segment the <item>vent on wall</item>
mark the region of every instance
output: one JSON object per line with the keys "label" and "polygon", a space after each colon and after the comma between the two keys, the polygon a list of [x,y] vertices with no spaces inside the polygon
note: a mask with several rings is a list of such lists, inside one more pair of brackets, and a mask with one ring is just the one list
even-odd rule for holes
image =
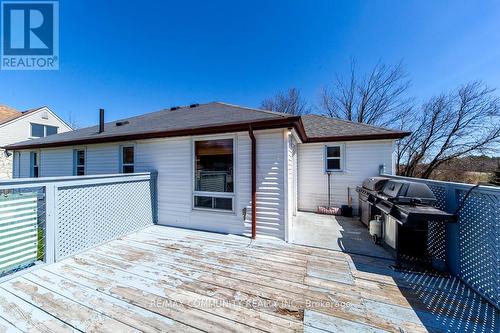
{"label": "vent on wall", "polygon": [[44,119],[48,119],[48,113],[49,112],[45,111],[43,113],[42,111],[41,118]]}

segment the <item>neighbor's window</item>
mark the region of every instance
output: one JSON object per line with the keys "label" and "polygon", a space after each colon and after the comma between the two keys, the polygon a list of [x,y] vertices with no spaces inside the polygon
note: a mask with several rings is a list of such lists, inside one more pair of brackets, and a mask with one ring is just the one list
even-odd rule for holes
{"label": "neighbor's window", "polygon": [[217,140],[211,140],[195,141],[195,171],[194,208],[201,208],[233,211],[234,188],[233,149],[233,139],[219,139]]}
{"label": "neighbor's window", "polygon": [[325,165],[326,171],[340,171],[343,169],[342,152],[342,148],[339,144],[335,146],[328,146],[324,148],[326,148],[325,157]]}
{"label": "neighbor's window", "polygon": [[85,175],[85,150],[81,149],[78,149],[74,151],[74,157],[75,161],[74,164],[75,166],[74,175],[80,176],[81,175]]}
{"label": "neighbor's window", "polygon": [[31,136],[34,137],[42,137],[46,136],[44,134],[45,132],[44,125],[36,124],[32,123],[31,126]]}
{"label": "neighbor's window", "polygon": [[53,135],[58,133],[58,127],[52,126],[47,126],[46,124],[45,129],[45,136]]}
{"label": "neighbor's window", "polygon": [[34,178],[40,177],[39,176],[39,154],[36,152],[31,152],[30,155],[31,168],[30,169],[30,176]]}
{"label": "neighbor's window", "polygon": [[31,137],[43,137],[55,134],[59,133],[58,132],[58,127],[33,123],[31,123]]}
{"label": "neighbor's window", "polygon": [[134,173],[134,147],[132,146],[125,146],[127,147],[122,147],[122,164],[121,162],[122,168],[122,173]]}

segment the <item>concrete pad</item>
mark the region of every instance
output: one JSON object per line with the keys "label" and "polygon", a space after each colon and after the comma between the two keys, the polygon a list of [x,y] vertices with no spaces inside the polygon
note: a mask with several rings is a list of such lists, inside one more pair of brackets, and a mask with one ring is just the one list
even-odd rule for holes
{"label": "concrete pad", "polygon": [[298,212],[293,219],[290,242],[296,244],[340,251],[348,253],[367,255],[390,259],[392,258],[388,252],[379,245],[374,244],[365,225],[360,222],[357,217],[352,218],[337,216],[319,214],[307,212]]}

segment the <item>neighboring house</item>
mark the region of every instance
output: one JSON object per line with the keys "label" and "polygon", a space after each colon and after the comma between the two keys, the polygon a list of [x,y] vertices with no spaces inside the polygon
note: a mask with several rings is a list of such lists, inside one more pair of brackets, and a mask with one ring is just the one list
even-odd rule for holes
{"label": "neighboring house", "polygon": [[[71,131],[71,128],[47,107],[42,107],[22,112],[16,110],[7,106],[0,106],[0,147],[27,140],[44,137],[50,135]],[[6,152],[0,148],[0,179],[8,179],[12,178],[13,165],[12,164],[13,158],[11,154]]]}
{"label": "neighboring house", "polygon": [[[297,210],[314,211],[318,205],[327,205],[327,171],[331,172],[331,193],[332,205],[339,206],[347,203],[348,188],[355,199],[354,189],[367,177],[377,175],[382,164],[388,173],[394,173],[394,142],[409,133],[312,115],[296,116],[214,102],[206,104],[170,109],[48,137],[11,145],[6,148],[15,152],[14,177],[84,175],[138,172],[156,170],[158,174],[158,224],[237,234],[250,234],[255,226],[257,234],[288,239],[288,227]],[[358,200],[352,200],[356,210]]]}

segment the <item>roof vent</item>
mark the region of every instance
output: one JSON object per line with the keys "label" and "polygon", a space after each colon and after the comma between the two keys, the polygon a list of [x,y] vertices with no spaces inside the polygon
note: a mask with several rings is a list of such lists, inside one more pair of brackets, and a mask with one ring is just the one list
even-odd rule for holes
{"label": "roof vent", "polygon": [[196,104],[192,104],[191,103],[190,108],[194,108],[199,106],[199,103],[194,103]]}
{"label": "roof vent", "polygon": [[117,126],[121,126],[129,124],[129,121],[119,121],[118,123],[117,121],[115,125]]}
{"label": "roof vent", "polygon": [[170,110],[171,111],[172,111],[176,110],[180,108],[179,106],[173,106],[175,107],[171,107]]}

